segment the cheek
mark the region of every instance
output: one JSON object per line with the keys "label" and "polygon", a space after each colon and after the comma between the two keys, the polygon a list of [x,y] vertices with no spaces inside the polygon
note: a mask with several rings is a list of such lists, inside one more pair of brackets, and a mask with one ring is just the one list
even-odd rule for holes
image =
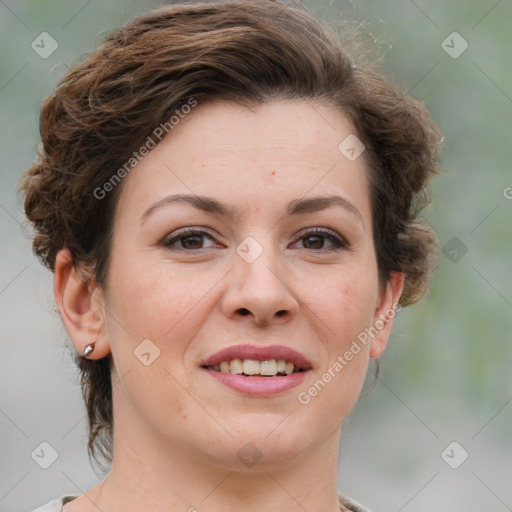
{"label": "cheek", "polygon": [[[133,356],[131,362],[122,357],[116,361],[116,369],[117,375],[114,376],[113,399],[116,417],[121,418],[144,418],[143,422],[135,421],[129,423],[133,434],[131,440],[143,439],[147,433],[146,427],[150,425],[153,430],[167,436],[171,433],[178,438],[183,439],[190,437],[190,420],[200,416],[202,421],[206,419],[201,414],[202,409],[191,402],[190,396],[180,383],[186,382],[185,376],[174,366],[169,366],[161,355],[148,366],[140,363]],[[143,441],[140,449],[146,449]]]}
{"label": "cheek", "polygon": [[178,275],[169,267],[164,270],[155,265],[140,264],[135,260],[117,258],[117,265],[109,277],[109,292],[107,300],[109,339],[115,366],[114,379],[120,379],[119,384],[114,386],[115,393],[114,402],[121,417],[130,417],[135,410],[139,416],[146,418],[158,429],[163,425],[175,424],[175,430],[183,429],[183,437],[186,433],[185,423],[187,403],[191,400],[180,384],[186,382],[187,374],[183,362],[188,343],[200,327],[204,307],[200,301],[207,291],[208,283],[182,273]]}
{"label": "cheek", "polygon": [[189,308],[193,298],[189,292],[189,286],[184,291],[182,279],[169,268],[165,273],[155,265],[142,261],[143,257],[138,258],[133,254],[125,253],[124,257],[113,258],[112,270],[109,279],[108,307],[111,314],[110,322],[117,331],[120,327],[124,327],[124,338],[129,332],[129,337],[135,339],[148,337],[156,339],[160,338],[165,331],[171,329],[176,321],[176,317],[182,317]]}
{"label": "cheek", "polygon": [[132,366],[138,367],[139,362],[133,356],[143,341],[148,340],[155,344],[160,352],[158,361],[167,366],[175,367],[178,360],[180,364],[186,363],[187,348],[190,342],[203,325],[210,311],[219,279],[219,274],[211,271],[200,272],[192,267],[188,269],[163,263],[158,264],[126,257],[117,259],[117,265],[110,275],[107,308],[109,312],[107,325],[112,352],[119,372],[124,374]]}
{"label": "cheek", "polygon": [[370,326],[375,307],[378,288],[371,271],[365,276],[361,273],[331,284],[323,296],[322,320],[324,339],[329,341],[324,343],[326,357],[317,372],[314,387],[305,391],[309,397],[318,397],[317,406],[321,409],[337,411],[333,416],[335,424],[346,412],[351,410],[357,400],[365,378],[369,360],[370,343],[361,335]]}
{"label": "cheek", "polygon": [[337,280],[333,278],[326,288],[318,296],[319,303],[317,307],[325,324],[324,329],[328,327],[329,337],[332,341],[331,348],[341,349],[362,331],[370,325],[375,309],[378,290],[378,285],[371,272],[365,273],[360,271],[346,274]]}

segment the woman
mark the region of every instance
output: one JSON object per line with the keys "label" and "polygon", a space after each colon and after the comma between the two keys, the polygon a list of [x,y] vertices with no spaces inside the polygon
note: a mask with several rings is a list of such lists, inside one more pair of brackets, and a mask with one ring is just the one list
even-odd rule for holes
{"label": "woman", "polygon": [[76,349],[89,421],[89,454],[99,462],[106,460],[109,471],[103,482],[81,495],[64,496],[37,510],[65,512],[163,510],[363,511],[367,509],[337,491],[338,450],[342,425],[358,398],[370,360],[385,351],[396,310],[423,297],[434,258],[435,236],[417,217],[428,179],[435,169],[440,135],[422,105],[401,92],[372,69],[355,64],[331,28],[301,8],[260,0],[252,2],[204,3],[166,7],[138,17],[108,37],[100,47],[65,76],[41,109],[42,150],[22,181],[27,217],[35,226],[34,251],[54,273],[54,294],[65,326]]}

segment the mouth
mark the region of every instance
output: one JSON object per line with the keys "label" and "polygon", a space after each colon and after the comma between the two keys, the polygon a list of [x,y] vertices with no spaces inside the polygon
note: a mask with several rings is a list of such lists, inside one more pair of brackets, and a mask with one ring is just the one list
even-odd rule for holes
{"label": "mouth", "polygon": [[215,371],[239,375],[252,376],[284,376],[311,369],[311,364],[305,356],[295,350],[285,346],[275,345],[260,347],[253,345],[237,345],[222,350],[209,357],[200,364],[201,367]]}
{"label": "mouth", "polygon": [[236,359],[222,361],[218,364],[210,366],[203,366],[203,368],[219,372],[228,373],[236,375],[241,375],[251,377],[270,377],[285,376],[304,371],[307,369],[297,367],[292,361],[287,361],[283,359],[255,360],[257,359],[244,359],[234,358]]}
{"label": "mouth", "polygon": [[305,356],[294,350],[284,346],[277,345],[261,347],[250,345],[239,345],[221,350],[201,363],[200,367],[218,382],[240,393],[253,396],[268,396],[285,392],[297,386],[302,383],[308,371],[312,369],[312,365]]}

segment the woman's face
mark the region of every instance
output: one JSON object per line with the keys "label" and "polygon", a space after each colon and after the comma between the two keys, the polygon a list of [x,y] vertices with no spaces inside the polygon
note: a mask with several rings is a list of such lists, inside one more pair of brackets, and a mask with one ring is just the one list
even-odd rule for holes
{"label": "woman's face", "polygon": [[[117,207],[105,303],[105,333],[113,354],[116,436],[131,435],[143,443],[157,441],[162,446],[226,467],[240,467],[248,451],[268,467],[308,453],[339,434],[339,427],[354,406],[363,384],[369,358],[378,356],[384,350],[400,286],[393,281],[384,289],[379,288],[367,174],[356,138],[339,145],[356,130],[341,112],[305,102],[276,102],[250,109],[219,102],[197,106],[174,127],[169,135],[135,167],[125,179]],[[282,376],[283,372],[301,369],[299,373]],[[240,372],[270,374],[243,376]]]}

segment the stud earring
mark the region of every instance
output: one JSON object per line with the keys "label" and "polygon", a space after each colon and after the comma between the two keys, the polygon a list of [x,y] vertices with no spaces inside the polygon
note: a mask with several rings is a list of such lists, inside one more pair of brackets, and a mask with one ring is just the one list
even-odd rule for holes
{"label": "stud earring", "polygon": [[87,357],[88,355],[92,353],[95,347],[95,343],[90,343],[92,344],[88,344],[85,348],[82,355],[83,357]]}

